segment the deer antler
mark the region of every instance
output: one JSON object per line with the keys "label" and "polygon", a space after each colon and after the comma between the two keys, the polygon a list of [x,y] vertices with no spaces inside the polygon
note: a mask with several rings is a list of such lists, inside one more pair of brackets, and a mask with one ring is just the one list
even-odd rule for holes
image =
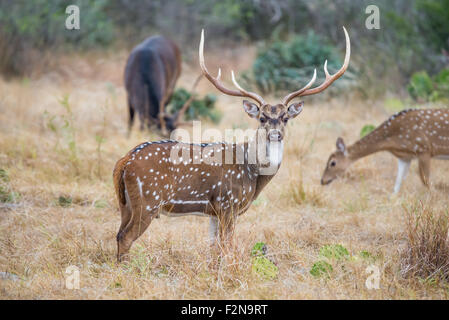
{"label": "deer antler", "polygon": [[312,89],[309,89],[315,80],[316,76],[316,68],[314,74],[312,79],[305,87],[286,96],[283,100],[283,104],[286,105],[294,98],[297,97],[311,95],[316,94],[323,91],[331,85],[337,79],[342,76],[348,67],[350,59],[350,38],[344,26],[343,29],[345,34],[346,44],[346,52],[344,61],[343,65],[334,75],[330,75],[327,69],[327,59],[324,65],[324,70],[326,77],[325,81],[319,86]]}
{"label": "deer antler", "polygon": [[204,60],[204,28],[201,33],[201,39],[199,47],[199,59],[200,65],[204,75],[217,89],[227,95],[243,97],[247,97],[252,99],[256,101],[262,106],[266,104],[262,97],[255,93],[247,91],[240,86],[237,82],[233,71],[231,71],[232,79],[234,84],[238,90],[231,90],[226,88],[220,81],[221,73],[221,69],[219,68],[217,77],[213,77],[209,72],[206,67]]}

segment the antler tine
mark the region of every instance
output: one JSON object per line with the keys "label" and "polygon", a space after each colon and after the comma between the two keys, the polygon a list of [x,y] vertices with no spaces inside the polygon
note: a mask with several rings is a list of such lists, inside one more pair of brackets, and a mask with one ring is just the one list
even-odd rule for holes
{"label": "antler tine", "polygon": [[298,91],[292,94],[289,94],[284,100],[284,104],[288,103],[292,98],[299,96],[304,96],[311,95],[319,93],[323,91],[327,88],[336,80],[342,76],[347,69],[349,65],[351,51],[350,44],[350,40],[349,36],[345,27],[343,25],[343,30],[345,35],[346,45],[346,52],[344,62],[342,66],[334,75],[330,75],[327,68],[327,60],[325,61],[324,66],[324,70],[326,77],[324,82],[319,86],[312,89],[307,89],[303,91],[298,94],[296,94]]}
{"label": "antler tine", "polygon": [[251,98],[256,101],[262,106],[266,104],[263,98],[257,94],[252,92],[249,92],[242,88],[238,83],[235,77],[234,71],[232,69],[231,72],[232,81],[235,86],[241,93],[250,98]]}
{"label": "antler tine", "polygon": [[246,91],[238,85],[232,72],[233,81],[235,86],[240,90],[232,90],[227,88],[220,82],[221,74],[221,69],[219,68],[217,77],[211,76],[205,64],[204,57],[204,28],[201,33],[201,38],[199,48],[199,63],[205,77],[220,91],[227,95],[243,97],[247,97],[252,99],[256,101],[261,105],[265,104],[264,100],[258,95],[254,93]]}
{"label": "antler tine", "polygon": [[301,94],[312,86],[316,79],[316,69],[314,69],[314,73],[312,78],[307,85],[302,88],[299,90],[291,93],[284,98],[282,102],[285,105],[287,105],[290,101],[296,97],[301,95]]}

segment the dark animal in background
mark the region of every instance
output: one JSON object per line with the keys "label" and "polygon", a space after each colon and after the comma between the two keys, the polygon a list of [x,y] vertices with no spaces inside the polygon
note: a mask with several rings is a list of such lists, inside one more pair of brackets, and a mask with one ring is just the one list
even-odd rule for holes
{"label": "dark animal in background", "polygon": [[181,54],[179,49],[174,42],[162,36],[154,36],[147,39],[133,49],[127,61],[125,72],[125,85],[128,96],[129,119],[128,134],[129,136],[134,120],[134,116],[137,111],[140,119],[140,129],[143,130],[145,126],[148,128],[155,126],[165,134],[175,129],[181,116],[181,111],[174,115],[165,114],[165,107],[169,102],[181,72]]}

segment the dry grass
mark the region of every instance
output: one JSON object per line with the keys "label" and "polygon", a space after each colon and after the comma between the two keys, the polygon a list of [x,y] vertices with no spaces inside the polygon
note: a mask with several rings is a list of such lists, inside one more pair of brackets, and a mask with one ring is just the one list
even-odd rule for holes
{"label": "dry grass", "polygon": [[[115,162],[132,147],[143,141],[157,139],[156,134],[135,132],[126,140],[126,119],[125,93],[121,80],[126,54],[120,53],[106,59],[97,57],[74,57],[65,59],[59,70],[27,81],[0,81],[0,167],[9,178],[0,183],[7,194],[14,192],[17,197],[0,205],[0,271],[19,277],[0,276],[0,297],[6,299],[80,298],[84,299],[129,298],[165,299],[200,298],[222,299],[235,298],[262,299],[372,299],[447,298],[448,289],[444,281],[430,282],[413,275],[409,277],[402,276],[400,252],[406,249],[409,238],[403,207],[412,205],[416,200],[431,201],[433,212],[443,212],[447,206],[448,162],[433,161],[432,179],[436,186],[428,190],[420,184],[415,162],[398,198],[391,197],[397,163],[390,154],[378,154],[357,162],[344,178],[324,187],[319,185],[321,173],[338,136],[343,136],[348,144],[356,140],[363,125],[369,123],[379,124],[388,114],[380,103],[346,100],[317,103],[308,100],[301,116],[289,124],[284,161],[280,171],[249,210],[238,221],[235,234],[238,249],[219,263],[207,243],[208,220],[200,217],[162,218],[154,221],[148,230],[133,246],[129,265],[115,265],[116,234],[120,221],[111,175]],[[251,247],[260,240],[267,244],[269,258],[276,263],[279,273],[275,279],[268,280],[252,273]],[[239,99],[220,96],[217,105],[226,114],[218,129],[255,124],[244,116]],[[349,258],[325,260],[334,268],[327,277],[315,277],[309,272],[316,261],[324,260],[319,249],[328,244],[341,244],[349,251]],[[81,273],[80,291],[65,289],[66,267],[77,265]],[[381,270],[380,290],[368,290],[365,286],[367,267],[373,264]],[[198,70],[185,65],[180,84],[186,87],[197,77]],[[203,80],[198,89],[200,94],[216,91]],[[211,54],[209,69],[215,70],[213,61],[223,63]],[[226,52],[230,64],[236,62],[235,55]],[[61,100],[65,95],[70,95],[65,108]],[[203,123],[203,129],[214,125]]]}
{"label": "dry grass", "polygon": [[435,212],[431,203],[427,203],[419,202],[410,207],[405,208],[407,216],[407,246],[403,253],[401,268],[402,273],[407,277],[418,277],[430,282],[449,279],[449,241],[448,237],[449,225],[449,218],[447,208],[441,212]]}

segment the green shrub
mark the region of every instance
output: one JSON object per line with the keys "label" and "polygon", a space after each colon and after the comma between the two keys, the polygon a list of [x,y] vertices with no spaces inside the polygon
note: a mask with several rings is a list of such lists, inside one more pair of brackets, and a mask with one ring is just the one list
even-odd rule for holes
{"label": "green shrub", "polygon": [[[280,91],[293,91],[309,82],[313,74],[313,71],[316,67],[318,72],[317,83],[324,80],[324,72],[320,71],[326,59],[328,60],[328,69],[331,74],[341,67],[341,62],[338,56],[337,48],[325,42],[321,37],[311,31],[306,35],[295,35],[289,42],[279,41],[275,41],[267,47],[259,51],[251,72],[243,75],[243,79],[247,84],[254,85],[263,93],[270,93]],[[342,81],[337,81],[337,87],[342,87]]]}
{"label": "green shrub", "polygon": [[435,101],[441,100],[449,97],[449,69],[443,69],[436,75],[432,78],[428,75],[426,71],[422,71],[414,73],[411,78],[408,87],[408,91],[410,95],[414,100],[422,102]]}
{"label": "green shrub", "polygon": [[[215,123],[219,123],[222,116],[220,112],[215,108],[216,96],[211,94],[207,94],[204,98],[200,99],[193,99],[190,106],[186,112],[185,115],[186,120],[194,120],[202,118],[211,120]],[[170,113],[174,113],[181,109],[187,100],[191,97],[191,93],[183,88],[179,88],[174,92],[170,102],[170,105],[168,109]]]}
{"label": "green shrub", "polygon": [[410,80],[408,87],[408,91],[411,97],[416,100],[421,100],[428,101],[433,91],[433,84],[432,80],[428,74],[424,71],[420,71],[413,74]]}

